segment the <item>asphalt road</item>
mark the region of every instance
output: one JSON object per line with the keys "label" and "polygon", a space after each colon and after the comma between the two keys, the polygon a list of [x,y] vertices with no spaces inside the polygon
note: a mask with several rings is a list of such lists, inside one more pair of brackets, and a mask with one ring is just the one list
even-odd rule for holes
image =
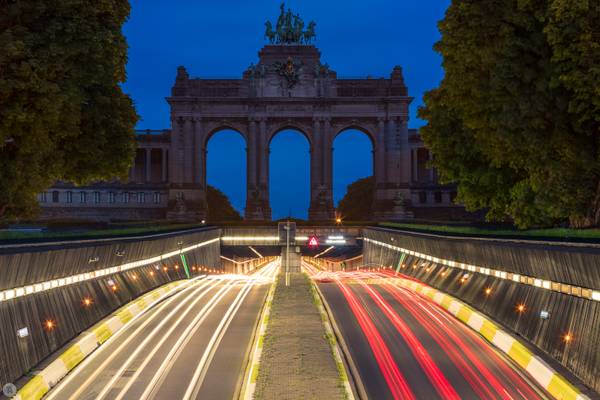
{"label": "asphalt road", "polygon": [[129,324],[85,360],[48,394],[46,399],[64,400],[69,399],[110,399],[232,399],[239,388],[245,367],[246,358],[261,307],[265,299],[270,280],[274,275],[277,266],[274,262],[252,276],[215,276],[202,279],[151,309]]}
{"label": "asphalt road", "polygon": [[368,279],[374,274],[356,272],[319,275],[323,279],[319,286],[332,310],[335,319],[348,346],[369,398],[376,399],[522,399],[529,400],[551,398],[526,373],[481,337],[434,303],[408,290],[387,284],[371,284]]}

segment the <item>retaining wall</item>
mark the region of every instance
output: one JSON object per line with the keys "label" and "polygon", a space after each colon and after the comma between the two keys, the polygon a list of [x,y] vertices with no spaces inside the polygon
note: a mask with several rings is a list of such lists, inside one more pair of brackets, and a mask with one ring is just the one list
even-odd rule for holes
{"label": "retaining wall", "polygon": [[[220,265],[219,229],[198,229],[184,232],[121,238],[0,246],[0,292],[17,292],[9,289],[20,288],[16,298],[0,298],[0,386],[16,380],[74,337],[116,309],[142,294],[165,283],[186,277],[186,272],[178,251],[205,242],[210,243],[187,251],[184,255],[191,275],[197,274],[196,265],[216,267]],[[132,268],[81,280],[76,283],[67,283],[70,277],[125,265],[142,260],[147,260],[172,252],[171,256],[151,263],[142,262]],[[53,282],[61,283],[60,287],[41,290],[42,282]],[[17,330],[27,327],[28,337],[18,337]],[[38,289],[33,293],[27,294],[28,288],[34,288]],[[54,324],[51,329],[45,324],[50,320]],[[83,302],[86,298],[92,302],[88,306]]]}
{"label": "retaining wall", "polygon": [[[596,392],[600,392],[600,302],[596,296],[600,287],[600,246],[594,245],[565,244],[493,239],[461,238],[373,228],[364,230],[364,264],[390,266],[402,273],[415,278],[464,301],[503,325],[563,366]],[[548,312],[548,318],[541,318],[542,311]],[[492,271],[479,272],[481,268],[488,268]],[[454,266],[448,265],[447,260],[455,261]],[[418,253],[411,254],[398,248]],[[519,311],[518,305],[523,305],[524,309]],[[567,333],[570,340],[565,340]]]}

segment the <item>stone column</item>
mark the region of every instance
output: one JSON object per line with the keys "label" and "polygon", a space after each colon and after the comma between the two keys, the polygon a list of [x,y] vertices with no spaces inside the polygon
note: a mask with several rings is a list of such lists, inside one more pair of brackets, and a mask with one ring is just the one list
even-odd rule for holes
{"label": "stone column", "polygon": [[167,149],[162,147],[161,152],[161,182],[165,183],[168,181],[167,170]]}
{"label": "stone column", "polygon": [[330,118],[325,118],[324,121],[323,133],[324,147],[323,146],[324,158],[323,168],[324,176],[323,182],[327,187],[328,191],[332,192],[333,176],[333,133],[331,127],[331,122]]}
{"label": "stone column", "polygon": [[400,183],[407,187],[410,184],[411,180],[411,158],[410,160],[411,152],[409,138],[408,122],[406,118],[400,117],[397,122],[397,133],[399,141],[400,148],[399,159],[400,179]]}
{"label": "stone column", "polygon": [[171,148],[169,154],[169,172],[170,176],[169,207],[167,211],[167,219],[177,221],[199,221],[206,218],[206,194],[200,183],[202,176],[199,171],[195,171],[195,167],[198,163],[195,152],[201,140],[196,135],[195,122],[191,116],[177,117],[171,139]]}
{"label": "stone column", "polygon": [[419,179],[418,170],[418,148],[413,148],[411,152],[412,160],[412,181],[416,183]]}
{"label": "stone column", "polygon": [[203,120],[197,116],[194,120],[194,137],[192,150],[190,156],[192,159],[193,177],[193,181],[195,185],[205,188],[206,174],[205,142],[205,136]]}
{"label": "stone column", "polygon": [[376,137],[376,141],[374,145],[374,172],[376,187],[380,187],[384,184],[385,180],[385,152],[386,154],[385,145],[385,122],[384,118],[378,118],[378,125]]}
{"label": "stone column", "polygon": [[310,144],[310,194],[309,217],[310,220],[319,219],[319,209],[318,205],[320,188],[322,184],[324,176],[323,165],[324,158],[323,151],[323,135],[320,128],[321,123],[318,118],[313,118],[313,125],[312,140]]}
{"label": "stone column", "polygon": [[333,153],[332,142],[333,136],[330,118],[324,118],[322,127],[319,126],[319,121],[314,121],[315,136],[313,141],[316,145],[314,150],[316,154],[313,164],[311,161],[311,170],[313,166],[318,170],[315,176],[318,182],[315,186],[311,185],[311,206],[309,210],[309,219],[314,220],[331,221],[335,218],[335,214],[333,205],[332,174],[332,151]]}
{"label": "stone column", "polygon": [[260,200],[257,195],[258,194],[257,179],[257,144],[260,138],[258,137],[256,120],[251,116],[248,121],[248,125],[246,145],[247,177],[246,184],[246,197],[245,218],[248,220],[256,220],[257,216],[257,212],[260,208]]}
{"label": "stone column", "polygon": [[269,147],[267,136],[267,122],[265,118],[249,120],[247,163],[248,174],[247,187],[247,195],[245,217],[248,220],[261,221],[271,219],[271,212],[269,204],[269,173],[268,169]]}
{"label": "stone column", "polygon": [[173,129],[171,133],[171,142],[169,150],[169,165],[168,169],[169,173],[169,179],[171,184],[178,184],[182,183],[181,165],[180,161],[183,156],[182,151],[184,133],[183,130],[183,118],[172,118],[172,125]]}
{"label": "stone column", "polygon": [[152,149],[150,148],[145,148],[145,183],[150,183],[151,181],[152,176],[151,171],[151,157]]}
{"label": "stone column", "polygon": [[194,178],[195,174],[194,167],[194,157],[193,157],[195,145],[195,141],[194,122],[192,117],[186,117],[184,121],[184,146],[181,152],[182,154],[183,183],[189,184],[194,183]]}

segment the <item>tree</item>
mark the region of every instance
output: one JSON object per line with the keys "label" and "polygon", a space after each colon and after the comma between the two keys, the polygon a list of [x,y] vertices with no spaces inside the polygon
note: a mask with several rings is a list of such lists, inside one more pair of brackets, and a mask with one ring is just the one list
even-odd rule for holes
{"label": "tree", "polygon": [[57,180],[71,181],[77,184],[85,184],[92,181],[125,176],[135,152],[134,128],[138,118],[131,99],[123,93],[119,84],[126,80],[125,68],[127,47],[121,28],[131,11],[127,0],[99,0],[91,2],[84,0],[0,1],[0,222],[35,216],[37,209],[36,194],[48,188]]}
{"label": "tree", "polygon": [[351,221],[368,221],[371,217],[371,209],[373,201],[374,183],[373,176],[357,180],[348,186],[347,192],[340,202],[339,202],[337,211],[343,219]]}
{"label": "tree", "polygon": [[421,131],[425,142],[434,154],[433,165],[437,168],[442,183],[458,183],[458,199],[470,210],[487,208],[489,220],[513,219],[519,227],[547,225],[566,220],[576,227],[598,225],[600,220],[600,42],[595,29],[600,23],[600,7],[599,2],[550,0],[498,0],[492,1],[454,0],[439,25],[443,37],[434,47],[443,57],[445,76],[440,86],[424,95],[425,105],[419,111],[419,116],[428,121]]}
{"label": "tree", "polygon": [[234,209],[226,195],[213,186],[207,185],[207,195],[208,215],[209,221],[241,221],[242,218],[238,211]]}

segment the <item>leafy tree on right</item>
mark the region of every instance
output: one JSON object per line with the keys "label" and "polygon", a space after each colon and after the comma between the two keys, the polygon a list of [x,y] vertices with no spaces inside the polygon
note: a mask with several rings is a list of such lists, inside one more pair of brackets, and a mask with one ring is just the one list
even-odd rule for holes
{"label": "leafy tree on right", "polygon": [[458,199],[470,210],[486,208],[488,220],[512,219],[521,228],[554,224],[567,221],[575,228],[600,225],[600,39],[600,3],[583,0],[564,1],[560,0],[453,0],[439,26],[443,38],[434,47],[443,57],[445,76],[438,88],[426,93],[419,116],[428,122],[421,130],[424,141],[434,154],[433,164],[438,170],[442,183],[458,183]]}

